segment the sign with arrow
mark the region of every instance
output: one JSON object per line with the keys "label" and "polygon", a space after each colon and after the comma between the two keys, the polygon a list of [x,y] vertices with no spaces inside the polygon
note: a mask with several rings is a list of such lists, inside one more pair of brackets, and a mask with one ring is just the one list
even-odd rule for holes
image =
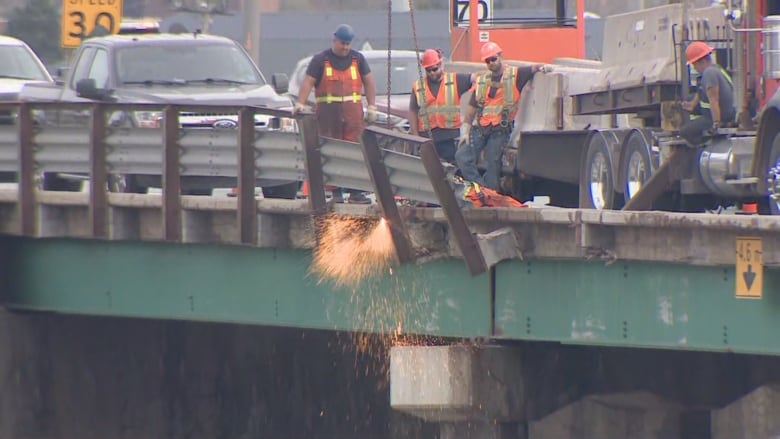
{"label": "sign with arrow", "polygon": [[755,237],[736,237],[736,288],[735,293],[737,298],[755,298],[759,299],[762,297],[763,283],[762,239]]}

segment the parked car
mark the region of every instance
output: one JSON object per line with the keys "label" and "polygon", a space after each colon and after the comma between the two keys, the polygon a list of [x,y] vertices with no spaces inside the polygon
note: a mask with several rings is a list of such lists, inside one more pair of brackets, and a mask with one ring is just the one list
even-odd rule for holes
{"label": "parked car", "polygon": [[[18,100],[21,91],[25,84],[37,82],[42,83],[53,83],[53,79],[49,74],[44,65],[31,48],[21,40],[12,37],[0,35],[0,73],[0,102],[12,102]],[[10,110],[0,110],[0,124],[14,124],[14,116]]]}
{"label": "parked car", "polygon": [[[361,50],[370,67],[376,83],[377,92],[376,103],[378,114],[376,125],[386,127],[404,132],[409,132],[410,127],[408,119],[409,115],[409,101],[413,82],[419,79],[421,72],[418,68],[418,60],[416,51],[402,50],[391,50],[389,60],[387,50]],[[305,76],[305,72],[312,57],[309,56],[300,60],[291,74],[288,93],[293,99],[297,99],[301,84]],[[313,90],[307,101],[312,105],[315,103]],[[388,73],[388,64],[390,68]]]}
{"label": "parked car", "polygon": [[[26,86],[22,93],[22,99],[32,101],[77,102],[106,101],[121,103],[196,104],[253,105],[279,109],[290,108],[289,99],[278,94],[287,92],[287,75],[274,75],[272,87],[241,45],[230,39],[213,35],[191,34],[144,34],[140,35],[115,35],[88,39],[81,44],[61,83]],[[237,115],[193,112],[182,112],[179,117],[182,128],[218,129],[236,128]],[[181,183],[184,193],[207,194],[214,188],[235,186],[237,179],[230,177],[198,176],[184,176]],[[135,111],[125,113],[115,112],[108,122],[113,126],[158,127],[163,116],[160,111]],[[144,192],[148,187],[161,187],[161,175],[124,175],[112,180],[120,181],[114,190],[132,192]],[[294,198],[299,182],[258,180],[266,197]],[[52,121],[86,125],[87,114],[72,112],[63,115],[63,111],[53,117],[43,116],[42,124]],[[255,126],[258,131],[279,129],[281,122],[278,117],[256,114]],[[44,178],[44,188],[68,190],[70,185],[61,185],[63,177],[71,178],[75,176],[60,175],[59,178]],[[47,187],[46,179],[53,183]]]}

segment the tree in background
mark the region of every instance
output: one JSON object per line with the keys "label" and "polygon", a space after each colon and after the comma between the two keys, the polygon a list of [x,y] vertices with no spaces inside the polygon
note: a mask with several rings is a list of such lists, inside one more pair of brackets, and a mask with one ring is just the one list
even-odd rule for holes
{"label": "tree in background", "polygon": [[24,6],[14,8],[8,20],[8,34],[26,42],[48,66],[63,59],[60,44],[60,22],[59,1],[55,5],[53,0],[29,0]]}

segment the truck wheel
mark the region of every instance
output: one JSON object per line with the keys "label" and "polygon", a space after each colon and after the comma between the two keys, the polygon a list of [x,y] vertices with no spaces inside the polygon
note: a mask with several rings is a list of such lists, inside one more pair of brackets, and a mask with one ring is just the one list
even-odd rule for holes
{"label": "truck wheel", "polygon": [[768,212],[772,215],[780,215],[780,132],[778,132],[773,139],[768,161],[769,167],[767,175],[768,191]]}
{"label": "truck wheel", "polygon": [[624,142],[620,171],[623,178],[623,189],[624,199],[626,203],[636,194],[650,177],[653,171],[653,168],[650,153],[650,148],[648,140],[643,132],[639,130],[632,130]]}
{"label": "truck wheel", "polygon": [[615,181],[612,163],[612,157],[607,136],[615,134],[596,131],[590,138],[581,168],[579,189],[580,197],[579,208],[602,209],[613,209],[615,202]]}

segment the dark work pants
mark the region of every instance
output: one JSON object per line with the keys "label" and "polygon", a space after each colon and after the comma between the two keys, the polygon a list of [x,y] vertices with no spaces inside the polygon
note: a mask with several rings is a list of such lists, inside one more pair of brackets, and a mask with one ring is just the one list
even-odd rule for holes
{"label": "dark work pants", "polygon": [[434,145],[438,155],[441,160],[451,163],[455,163],[455,158],[457,137],[447,139],[435,141]]}
{"label": "dark work pants", "polygon": [[711,117],[703,115],[686,123],[680,128],[680,136],[682,137],[693,146],[701,146],[704,142],[704,137],[703,135],[704,131],[711,129],[713,124]]}

